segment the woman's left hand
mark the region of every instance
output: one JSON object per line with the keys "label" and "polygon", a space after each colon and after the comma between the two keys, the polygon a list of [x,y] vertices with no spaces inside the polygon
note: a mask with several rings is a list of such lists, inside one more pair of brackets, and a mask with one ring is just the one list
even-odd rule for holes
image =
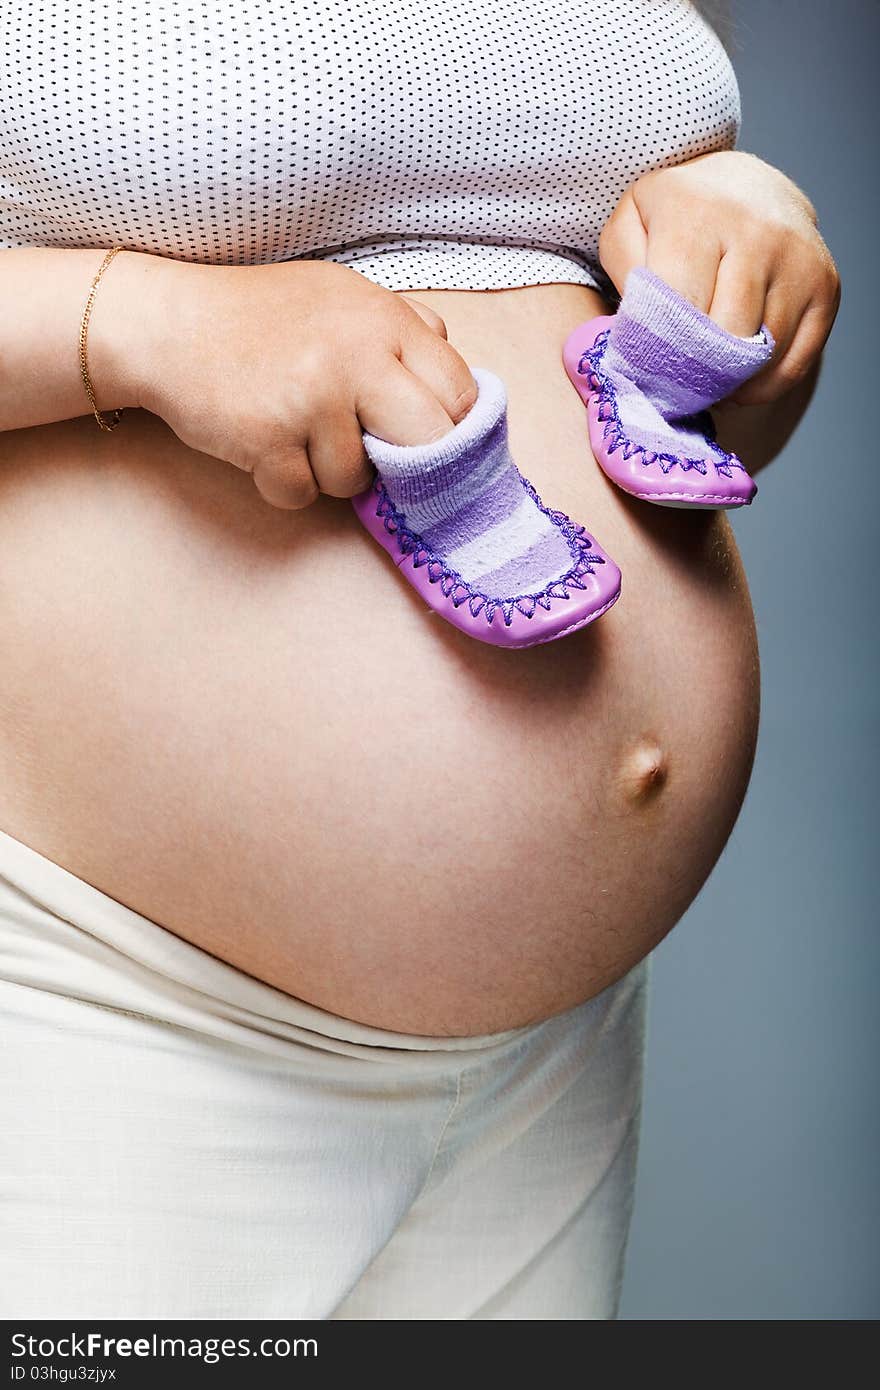
{"label": "woman's left hand", "polygon": [[599,255],[602,265],[621,294],[630,268],[644,264],[727,330],[743,337],[754,335],[766,322],[777,345],[769,363],[730,398],[741,405],[774,401],[807,376],[816,363],[831,330],[840,303],[840,279],[833,259],[818,230],[816,211],[808,198],[787,176],[750,153],[725,151],[700,156],[684,164],[648,172],[627,189],[599,237]]}

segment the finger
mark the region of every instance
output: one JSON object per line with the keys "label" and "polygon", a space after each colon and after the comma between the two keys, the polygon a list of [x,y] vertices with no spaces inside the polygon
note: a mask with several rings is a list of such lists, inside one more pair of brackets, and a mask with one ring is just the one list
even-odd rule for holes
{"label": "finger", "polygon": [[717,274],[723,252],[723,248],[715,232],[686,224],[677,219],[657,218],[651,221],[649,229],[646,266],[703,313],[707,313],[714,297]]}
{"label": "finger", "polygon": [[779,355],[775,354],[770,363],[731,397],[738,405],[762,404],[776,400],[790,390],[809,373],[820,354],[830,331],[826,305],[809,304],[798,320],[794,333]]}
{"label": "finger", "polygon": [[810,294],[799,288],[794,277],[777,276],[771,282],[766,293],[763,318],[774,339],[773,363],[778,362],[791,345],[802,318],[810,303]]}
{"label": "finger", "polygon": [[708,309],[709,316],[728,332],[743,337],[751,337],[758,333],[765,319],[764,315],[767,292],[767,277],[765,271],[755,263],[753,257],[730,250],[723,255],[718,267],[712,300]]}
{"label": "finger", "polygon": [[803,262],[792,261],[787,267],[787,274],[771,285],[764,317],[777,340],[772,361],[731,399],[743,405],[769,402],[779,398],[808,375],[821,354],[833,326],[841,301],[840,279],[833,261],[822,243],[827,257],[824,267],[817,268],[814,253]]}
{"label": "finger", "polygon": [[355,403],[356,414],[362,429],[392,444],[411,445],[434,442],[452,429],[455,422],[428,385],[393,356],[389,356],[379,370],[373,370],[359,388]]}
{"label": "finger", "polygon": [[441,335],[444,339],[448,338],[447,328],[444,320],[435,310],[406,294],[400,293],[399,297],[405,300],[433,331]]}
{"label": "finger", "polygon": [[765,300],[763,318],[774,339],[774,348],[771,360],[730,398],[739,404],[748,403],[742,393],[746,392],[753,401],[760,399],[774,399],[780,392],[771,387],[772,395],[763,395],[778,365],[789,350],[801,320],[809,304],[809,295],[795,289],[796,281],[792,278],[776,276],[770,283]]}
{"label": "finger", "polygon": [[621,295],[629,272],[635,266],[645,264],[648,241],[648,235],[630,190],[626,190],[602,231],[599,239],[599,258],[601,264]]}
{"label": "finger", "polygon": [[252,476],[260,494],[267,502],[276,507],[291,510],[301,509],[313,503],[318,497],[318,486],[312,471],[307,450],[298,446],[292,446],[288,454],[261,459],[254,468]]}
{"label": "finger", "polygon": [[411,324],[400,335],[400,363],[431,393],[452,424],[458,423],[468,412],[475,402],[478,394],[476,383],[466,361],[455,349],[418,319],[413,319]]}
{"label": "finger", "polygon": [[333,414],[315,416],[311,423],[308,441],[308,453],[312,473],[322,493],[335,497],[352,497],[368,488],[375,472],[364,447],[362,432],[357,417],[351,413],[337,412]]}

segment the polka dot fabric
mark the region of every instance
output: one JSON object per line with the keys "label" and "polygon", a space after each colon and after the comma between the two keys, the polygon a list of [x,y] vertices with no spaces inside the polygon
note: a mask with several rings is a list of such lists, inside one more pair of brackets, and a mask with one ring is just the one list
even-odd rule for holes
{"label": "polka dot fabric", "polygon": [[558,281],[605,286],[598,263],[598,235],[625,188],[643,172],[736,145],[740,123],[739,91],[721,41],[685,0],[255,0],[17,0],[0,8],[0,246],[102,247],[114,244],[188,261],[241,265],[313,257],[342,262],[390,289],[448,288],[493,289]]}

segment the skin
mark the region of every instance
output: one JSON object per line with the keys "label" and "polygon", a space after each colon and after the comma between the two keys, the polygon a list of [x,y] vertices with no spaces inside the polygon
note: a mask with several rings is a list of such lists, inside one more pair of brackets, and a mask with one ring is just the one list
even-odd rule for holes
{"label": "skin", "polygon": [[600,236],[600,259],[620,292],[633,265],[646,265],[731,333],[750,337],[766,322],[777,344],[771,362],[730,398],[736,403],[755,405],[777,401],[813,371],[840,305],[840,279],[832,257],[818,230],[816,210],[805,194],[785,175],[748,152],[728,151],[704,155],[675,168],[650,172],[627,189]]}
{"label": "skin", "polygon": [[[749,778],[759,714],[757,649],[746,583],[725,516],[647,508],[614,489],[590,460],[583,408],[559,364],[568,331],[608,307],[588,288],[559,284],[492,292],[389,292],[316,263],[238,268],[191,266],[123,253],[112,262],[95,301],[88,354],[101,408],[127,407],[121,426],[108,436],[85,414],[70,341],[101,252],[23,250],[0,256],[0,287],[12,296],[18,332],[4,330],[0,513],[0,827],[148,918],[277,987],[348,1017],[401,1031],[439,1035],[491,1032],[536,1020],[592,996],[631,967],[667,933],[700,888],[731,831]],[[623,567],[625,592],[609,617],[559,643],[514,654],[475,643],[428,614],[360,527],[344,499],[369,479],[353,422],[404,444],[436,438],[467,410],[467,362],[494,369],[508,384],[511,453],[545,498],[587,524]],[[778,436],[794,428],[819,358],[773,400],[728,410],[732,418],[776,411]],[[773,322],[796,343],[805,316],[798,289]],[[828,294],[824,259],[816,243],[816,294]],[[671,201],[693,217],[679,182],[669,182]],[[767,215],[768,247],[778,218],[775,201]],[[655,186],[647,236],[660,213]],[[602,248],[613,264],[614,228]]]}

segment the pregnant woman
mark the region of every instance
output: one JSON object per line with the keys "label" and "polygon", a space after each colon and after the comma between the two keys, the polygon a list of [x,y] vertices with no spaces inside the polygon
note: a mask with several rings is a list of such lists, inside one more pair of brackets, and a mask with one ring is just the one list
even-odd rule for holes
{"label": "pregnant woman", "polygon": [[[737,150],[740,98],[721,42],[687,0],[541,1],[357,0],[95,4],[25,0],[0,17],[0,826],[0,1005],[4,1014],[0,1308],[5,1317],[614,1318],[617,1309],[637,1158],[648,956],[695,897],[730,834],[749,779],[758,722],[759,669],[749,592],[725,514],[662,509],[627,497],[600,472],[589,450],[585,411],[561,364],[562,343],[577,324],[611,310],[630,268],[645,264],[734,334],[753,335],[765,320],[777,344],[771,363],[715,414],[720,438],[754,469],[778,451],[806,406],[838,300],[837,278],[808,200],[781,173]],[[348,500],[372,483],[362,432],[402,445],[435,441],[466,416],[476,397],[470,366],[490,368],[507,386],[511,456],[547,502],[594,530],[624,574],[622,598],[599,622],[548,645],[510,652],[473,640],[430,612],[362,527]],[[117,244],[92,300],[88,373],[106,430],[99,430],[80,373],[78,334],[92,279]]]}

